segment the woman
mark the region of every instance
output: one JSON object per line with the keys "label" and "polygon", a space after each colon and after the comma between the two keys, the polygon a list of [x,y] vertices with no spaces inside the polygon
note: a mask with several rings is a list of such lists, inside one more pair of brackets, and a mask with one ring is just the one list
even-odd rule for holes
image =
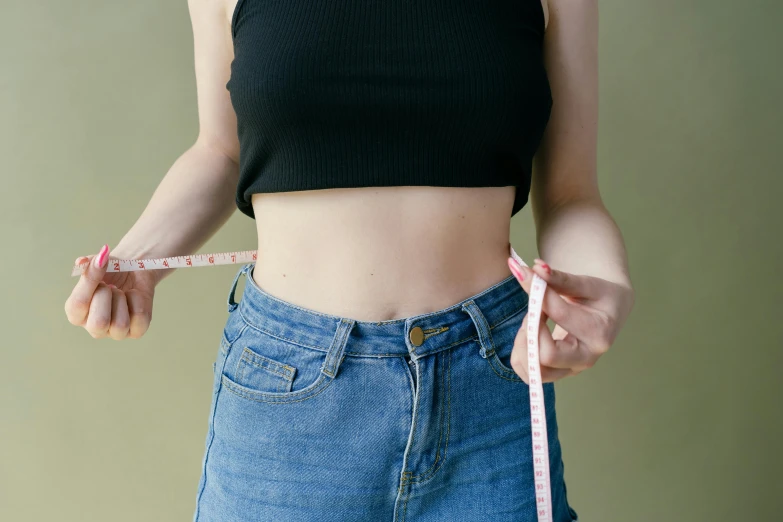
{"label": "woman", "polygon": [[[193,29],[200,129],[197,140],[172,166],[139,219],[111,253],[113,258],[130,259],[194,254],[238,208],[257,224],[258,260],[239,269],[228,291],[228,318],[217,349],[208,431],[194,521],[518,521],[536,519],[527,381],[525,327],[529,284],[534,272],[549,282],[543,310],[558,326],[539,329],[548,426],[553,521],[577,520],[567,498],[554,404],[554,381],[588,369],[609,347],[632,307],[633,296],[621,234],[601,201],[596,178],[597,88],[597,1],[550,0],[436,1],[423,3],[273,0],[188,0]],[[91,261],[65,304],[68,319],[97,338],[138,338],[149,328],[155,287],[172,270],[107,274],[108,245],[76,263]],[[530,192],[539,250],[548,263],[520,269],[509,256],[509,219],[526,204]],[[247,276],[241,301],[236,301],[239,276]]]}

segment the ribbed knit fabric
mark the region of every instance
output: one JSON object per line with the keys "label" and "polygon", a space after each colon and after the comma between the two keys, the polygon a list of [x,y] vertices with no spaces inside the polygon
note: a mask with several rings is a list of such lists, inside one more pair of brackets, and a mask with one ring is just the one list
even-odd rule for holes
{"label": "ribbed knit fabric", "polygon": [[549,118],[553,99],[542,56],[544,16],[541,0],[239,0],[231,20],[235,56],[227,86],[237,117],[240,146],[240,175],[236,195],[237,208],[253,219],[252,193],[356,187],[417,185],[462,187],[517,186],[512,217],[528,202],[532,160]]}

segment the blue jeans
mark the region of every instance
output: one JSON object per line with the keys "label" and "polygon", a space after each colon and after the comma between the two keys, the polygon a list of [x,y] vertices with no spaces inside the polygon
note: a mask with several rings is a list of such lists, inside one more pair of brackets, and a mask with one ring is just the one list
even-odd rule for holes
{"label": "blue jeans", "polygon": [[[227,297],[229,315],[216,354],[208,430],[194,516],[195,522],[512,522],[536,521],[528,387],[510,367],[512,346],[527,310],[527,296],[513,275],[457,304],[435,312],[395,320],[366,322],[305,309],[264,292],[252,279],[253,263],[240,267]],[[554,385],[544,384],[549,446],[554,522],[573,522],[578,517],[568,504],[556,421]],[[247,275],[241,302],[233,300],[240,275]]]}

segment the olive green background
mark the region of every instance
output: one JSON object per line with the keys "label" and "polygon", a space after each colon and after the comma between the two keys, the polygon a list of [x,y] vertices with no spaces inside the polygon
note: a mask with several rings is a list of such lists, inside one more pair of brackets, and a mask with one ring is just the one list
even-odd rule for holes
{"label": "olive green background", "polygon": [[[781,520],[783,423],[781,414],[783,347],[781,248],[783,173],[780,162],[783,82],[780,63],[782,4],[774,1],[666,0],[639,2],[601,0],[599,177],[605,202],[624,232],[638,298],[634,312],[612,349],[593,369],[558,384],[558,407],[570,500],[583,521],[764,521]],[[10,521],[184,521],[192,518],[207,426],[213,360],[226,316],[225,297],[237,266],[179,271],[157,289],[152,328],[138,341],[95,340],[66,321],[62,306],[74,283],[69,274],[74,258],[116,243],[140,214],[163,174],[196,137],[197,121],[191,31],[186,2],[71,0],[40,0],[0,4],[0,231],[2,235],[0,403],[0,519]],[[237,212],[203,252],[256,248],[254,222]],[[529,206],[512,220],[512,242],[525,260],[536,256]]]}

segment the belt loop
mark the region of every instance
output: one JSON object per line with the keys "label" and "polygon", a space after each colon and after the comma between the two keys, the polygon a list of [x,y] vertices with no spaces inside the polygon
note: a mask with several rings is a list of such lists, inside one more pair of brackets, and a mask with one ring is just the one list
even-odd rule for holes
{"label": "belt loop", "polygon": [[227,301],[227,308],[229,313],[233,312],[237,308],[238,304],[234,301],[235,293],[239,277],[243,274],[247,274],[247,273],[252,267],[254,263],[249,263],[242,266],[237,272],[232,283],[228,296]]}
{"label": "belt loop", "polygon": [[462,305],[462,310],[466,312],[470,315],[477,330],[479,339],[481,357],[486,359],[494,354],[495,348],[490,329],[488,324],[484,315],[474,301],[470,300]]}
{"label": "belt loop", "polygon": [[336,377],[339,368],[344,358],[344,350],[351,331],[355,324],[354,320],[347,318],[342,318],[339,324],[336,332],[321,369],[323,373],[332,378]]}

